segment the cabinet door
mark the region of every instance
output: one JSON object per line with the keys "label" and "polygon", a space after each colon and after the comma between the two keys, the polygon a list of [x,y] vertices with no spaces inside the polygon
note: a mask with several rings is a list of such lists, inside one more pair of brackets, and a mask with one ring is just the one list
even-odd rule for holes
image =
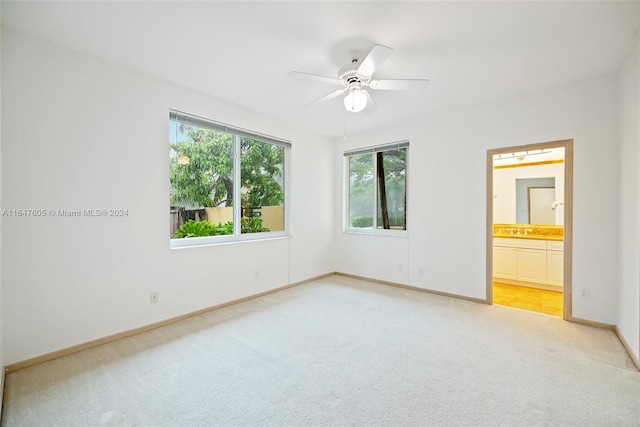
{"label": "cabinet door", "polygon": [[518,249],[517,264],[517,271],[518,275],[517,280],[544,284],[547,276],[546,271],[546,250],[532,249]]}
{"label": "cabinet door", "polygon": [[516,280],[517,278],[516,267],[517,249],[514,248],[494,246],[493,251],[493,276],[496,278],[502,278]]}
{"label": "cabinet door", "polygon": [[547,283],[553,285],[563,286],[564,255],[564,251],[547,251]]}

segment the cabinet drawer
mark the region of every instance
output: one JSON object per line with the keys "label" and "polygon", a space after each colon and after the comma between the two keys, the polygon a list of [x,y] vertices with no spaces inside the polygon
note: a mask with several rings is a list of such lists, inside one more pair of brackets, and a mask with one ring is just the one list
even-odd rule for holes
{"label": "cabinet drawer", "polygon": [[562,241],[546,241],[547,243],[547,250],[558,251],[563,251],[564,249],[564,242]]}
{"label": "cabinet drawer", "polygon": [[493,246],[508,247],[512,247],[530,249],[547,249],[546,241],[544,240],[523,239],[517,238],[493,238]]}

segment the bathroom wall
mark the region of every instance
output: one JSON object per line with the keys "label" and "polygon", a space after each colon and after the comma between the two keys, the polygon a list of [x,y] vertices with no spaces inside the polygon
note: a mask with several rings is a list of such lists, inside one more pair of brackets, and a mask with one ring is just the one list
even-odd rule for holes
{"label": "bathroom wall", "polygon": [[[564,200],[564,163],[494,169],[493,179],[494,181],[494,223],[499,223],[510,224],[521,223],[517,219],[517,194],[516,179],[522,179],[544,178],[551,177],[555,179],[556,195],[556,200]],[[555,223],[560,226],[563,223],[564,215],[563,207],[559,206],[555,211]]]}

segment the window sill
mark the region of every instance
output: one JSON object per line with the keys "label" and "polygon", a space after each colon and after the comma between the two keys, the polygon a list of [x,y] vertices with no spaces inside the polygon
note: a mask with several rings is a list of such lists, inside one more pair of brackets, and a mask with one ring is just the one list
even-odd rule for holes
{"label": "window sill", "polygon": [[243,234],[238,236],[226,236],[204,237],[194,238],[170,239],[170,250],[189,249],[203,247],[207,247],[224,245],[261,242],[272,240],[277,240],[288,239],[291,237],[289,232],[281,231],[283,232],[254,233]]}
{"label": "window sill", "polygon": [[409,237],[407,230],[396,230],[372,229],[368,229],[348,228],[343,231],[343,233],[348,234],[366,235],[375,236],[388,237],[405,238]]}

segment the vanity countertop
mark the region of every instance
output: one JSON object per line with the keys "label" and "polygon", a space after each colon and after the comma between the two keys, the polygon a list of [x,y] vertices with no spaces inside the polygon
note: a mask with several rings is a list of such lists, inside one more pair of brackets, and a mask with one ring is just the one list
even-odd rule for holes
{"label": "vanity countertop", "polygon": [[564,241],[564,227],[560,225],[540,225],[518,224],[493,224],[493,237],[508,238],[514,238],[540,240],[545,240]]}
{"label": "vanity countertop", "polygon": [[529,239],[534,240],[546,240],[559,241],[563,241],[564,239],[563,237],[553,236],[545,236],[529,234],[525,235],[523,234],[517,235],[519,234],[502,234],[494,233],[492,237],[509,238]]}

